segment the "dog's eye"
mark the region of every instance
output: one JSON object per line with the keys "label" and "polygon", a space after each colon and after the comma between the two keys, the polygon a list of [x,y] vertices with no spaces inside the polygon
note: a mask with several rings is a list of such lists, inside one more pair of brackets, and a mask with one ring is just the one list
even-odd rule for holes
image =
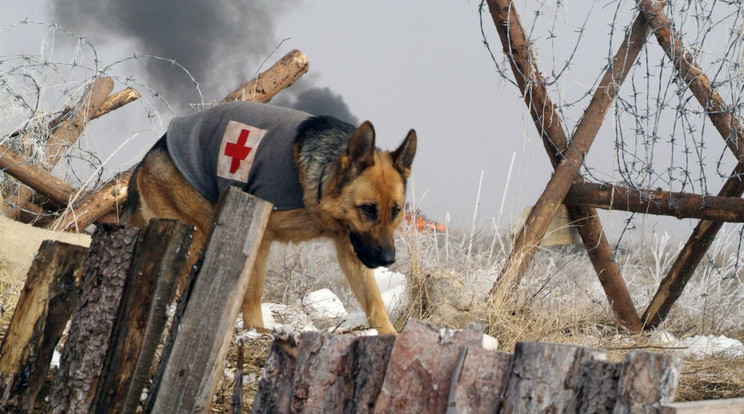
{"label": "dog's eye", "polygon": [[401,210],[396,204],[392,209],[391,216],[392,220],[395,220],[399,214]]}
{"label": "dog's eye", "polygon": [[366,217],[372,220],[376,220],[377,218],[377,206],[374,204],[367,203],[360,206],[361,211],[363,212]]}

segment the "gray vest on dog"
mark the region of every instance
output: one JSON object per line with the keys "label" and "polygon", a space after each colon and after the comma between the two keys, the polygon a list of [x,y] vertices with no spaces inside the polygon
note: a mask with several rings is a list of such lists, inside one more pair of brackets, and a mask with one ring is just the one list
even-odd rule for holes
{"label": "gray vest on dog", "polygon": [[215,201],[228,185],[237,185],[250,194],[273,203],[275,210],[286,210],[304,207],[302,199],[303,192],[293,158],[293,146],[299,124],[311,116],[305,112],[252,102],[233,102],[215,106],[192,115],[174,118],[169,125],[166,134],[167,147],[175,165],[190,184],[206,198]]}

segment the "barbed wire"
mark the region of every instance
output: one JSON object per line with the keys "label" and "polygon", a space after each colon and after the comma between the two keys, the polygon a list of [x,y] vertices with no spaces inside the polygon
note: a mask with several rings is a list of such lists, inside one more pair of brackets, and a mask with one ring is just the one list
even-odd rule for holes
{"label": "barbed wire", "polygon": [[[588,181],[626,186],[635,189],[660,189],[671,192],[682,191],[706,195],[717,192],[724,180],[728,179],[737,161],[716,129],[712,128],[705,109],[699,104],[652,33],[648,37],[641,54],[622,85],[598,135],[593,148],[582,165],[573,166]],[[546,88],[564,122],[564,128],[571,130],[577,124],[594,93],[603,74],[610,66],[617,49],[639,13],[635,0],[609,0],[598,2],[545,1],[537,2],[515,1],[510,5],[517,8]],[[712,87],[729,106],[725,110],[740,119],[744,105],[744,5],[742,1],[713,0],[709,1],[687,0],[667,3],[664,10],[691,56],[710,78]],[[501,78],[516,86],[505,55],[495,56],[487,34],[493,31],[484,21],[485,0],[478,7],[483,42]],[[637,214],[628,214],[617,244],[617,250],[624,236],[636,228]]]}
{"label": "barbed wire", "polygon": [[[187,69],[174,60],[151,55],[133,53],[108,63],[104,63],[95,47],[84,36],[73,33],[58,25],[25,19],[10,25],[0,27],[0,34],[26,35],[26,29],[39,39],[39,53],[31,54],[17,53],[0,57],[0,119],[4,128],[0,131],[0,144],[22,155],[33,164],[43,164],[45,157],[44,145],[51,136],[55,128],[74,115],[74,109],[85,92],[98,79],[105,76],[114,79],[117,88],[134,87],[145,99],[138,99],[138,107],[145,113],[140,119],[149,124],[149,129],[154,132],[162,129],[161,115],[164,111],[173,116],[176,111],[157,89],[140,80],[130,64],[139,65],[152,61],[162,62],[173,67],[175,72],[186,74],[198,95],[199,103],[203,105],[204,99],[198,82]],[[55,170],[61,173],[66,181],[75,184],[82,184],[92,189],[98,187],[115,172],[116,166],[105,165],[105,158],[79,140],[68,152]],[[5,203],[9,204],[20,187],[20,183],[0,171],[0,183]],[[126,140],[125,130],[120,136],[111,138]]]}

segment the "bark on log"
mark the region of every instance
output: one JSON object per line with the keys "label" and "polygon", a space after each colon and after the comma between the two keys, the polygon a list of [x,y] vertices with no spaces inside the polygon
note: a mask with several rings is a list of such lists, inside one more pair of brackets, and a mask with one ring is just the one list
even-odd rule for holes
{"label": "bark on log", "polygon": [[135,412],[167,320],[166,310],[175,297],[176,289],[195,229],[172,220],[158,219],[150,222],[139,243],[122,297],[122,302],[114,326],[111,342],[104,365],[97,394],[90,412]]}
{"label": "bark on log", "polygon": [[95,395],[109,345],[115,317],[119,308],[122,292],[138,239],[139,229],[105,225],[98,228],[94,234],[92,243],[85,262],[80,299],[74,312],[65,348],[62,353],[60,366],[50,393],[50,412],[55,413],[89,413],[91,403]]}
{"label": "bark on log", "polygon": [[607,361],[591,361],[588,366],[586,379],[580,402],[579,412],[584,413],[612,413],[617,401],[617,396],[618,384],[620,373],[620,364]]}
{"label": "bark on log", "polygon": [[461,347],[461,363],[453,374],[452,384],[447,411],[448,414],[463,413],[482,414],[498,412],[501,397],[506,386],[507,372],[512,361],[512,356],[506,353],[485,349],[476,345],[476,347]]}
{"label": "bark on log", "polygon": [[268,69],[249,82],[241,84],[237,89],[226,96],[221,102],[244,101],[268,102],[279,92],[288,87],[307,72],[309,68],[309,62],[307,57],[299,50],[292,50]]}
{"label": "bark on log", "polygon": [[660,190],[636,190],[628,187],[582,182],[573,185],[564,201],[565,205],[580,206],[588,206],[610,210],[619,210],[647,214],[671,216],[679,218],[694,218],[712,221],[735,222],[744,222],[744,200],[737,197],[703,196],[697,194],[680,192],[672,192]]}
{"label": "bark on log", "polygon": [[112,212],[117,212],[126,200],[129,181],[135,168],[133,167],[117,175],[95,191],[88,194],[73,206],[69,207],[49,228],[60,231],[78,232],[82,231],[89,225],[97,221],[102,217]]}
{"label": "bark on log", "polygon": [[178,332],[169,355],[164,355],[161,364],[167,364],[156,388],[158,394],[153,396],[152,411],[156,413],[167,412],[202,412],[208,409],[217,383],[217,375],[222,372],[222,368],[236,319],[256,256],[256,251],[272,208],[271,204],[250,195],[234,187],[230,187],[221,197],[216,208],[216,220],[204,252],[204,261],[194,282],[180,324],[171,329]]}
{"label": "bark on log", "polygon": [[563,344],[553,344],[530,342],[518,342],[515,348],[514,358],[503,399],[501,413],[568,412],[578,412],[585,374],[588,366],[591,362],[604,359],[606,355],[603,351]]}
{"label": "bark on log", "polygon": [[473,347],[482,346],[483,326],[470,325],[461,331],[439,330],[415,320],[409,320],[404,330],[396,339],[391,355],[384,381],[376,403],[375,412],[386,413],[402,413],[446,412],[453,372],[458,362],[460,347]]}
{"label": "bark on log", "polygon": [[255,414],[289,413],[292,405],[292,387],[297,361],[297,356],[299,349],[299,345],[295,337],[286,333],[275,333],[275,338],[270,348],[268,356],[263,369],[263,373],[259,382],[251,412]]}
{"label": "bark on log", "polygon": [[356,413],[363,414],[376,412],[376,402],[382,387],[396,337],[391,335],[360,337],[355,340],[354,351],[354,390],[353,403],[344,410],[344,414],[352,414]]}
{"label": "bark on log", "polygon": [[48,372],[53,353],[79,297],[78,282],[82,272],[83,257],[88,249],[83,247],[49,240],[43,242],[28,274],[25,285],[0,349],[0,405],[4,410],[22,412],[33,412],[36,397]]}
{"label": "bark on log", "polygon": [[[563,177],[563,183],[554,175],[553,189],[547,188],[543,194],[553,196],[549,198],[541,196],[526,224],[530,236],[518,238],[498,281],[492,288],[490,296],[495,305],[504,303],[510,290],[518,284],[563,198],[571,180],[578,176],[573,169],[579,166],[594,137],[609,106],[613,100],[616,92],[638,56],[648,34],[648,28],[643,17],[638,17],[614,58],[611,67],[605,74],[591,102],[574,135],[574,147],[569,149],[561,119],[548,95],[518,16],[510,0],[489,0],[488,5],[517,82],[557,174],[575,177]],[[593,265],[617,320],[621,325],[634,332],[640,331],[641,323],[616,263],[612,259],[612,252],[594,208],[579,207],[570,209]]]}
{"label": "bark on log", "polygon": [[140,98],[140,93],[133,88],[129,87],[107,97],[105,101],[99,106],[91,118],[91,119],[96,119],[102,116],[128,104]]}
{"label": "bark on log", "polygon": [[[648,20],[660,45],[673,63],[677,72],[684,80],[695,97],[702,106],[730,149],[739,161],[734,171],[717,195],[725,197],[741,197],[744,192],[744,183],[741,179],[741,175],[744,171],[744,129],[732,106],[727,104],[713,88],[709,79],[686,49],[680,36],[673,28],[671,22],[657,2],[646,0],[637,0],[639,10]],[[709,248],[723,223],[704,220],[699,222],[672,266],[643,315],[644,326],[648,329],[656,328],[666,317]]]}
{"label": "bark on log", "polygon": [[308,332],[300,334],[300,344],[292,389],[292,412],[300,413],[343,412],[344,408],[353,397],[353,350],[354,338],[350,336],[338,335],[330,335],[320,332]]}
{"label": "bark on log", "polygon": [[0,145],[0,168],[3,173],[7,173],[39,193],[62,205],[66,205],[73,196],[77,193],[77,189],[40,167],[29,164],[27,160],[10,149],[4,146]]}
{"label": "bark on log", "polygon": [[638,351],[630,351],[625,357],[621,364],[617,395],[617,402],[614,410],[614,414],[647,413],[657,413],[661,405],[673,402],[681,370],[681,359],[677,356]]}

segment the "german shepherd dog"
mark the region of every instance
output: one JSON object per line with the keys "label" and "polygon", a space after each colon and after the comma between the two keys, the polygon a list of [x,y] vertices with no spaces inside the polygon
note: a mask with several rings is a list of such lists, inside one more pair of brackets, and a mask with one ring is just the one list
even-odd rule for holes
{"label": "german shepherd dog", "polygon": [[[265,196],[275,204],[261,243],[242,306],[244,325],[263,329],[261,302],[266,276],[266,264],[272,242],[299,242],[326,236],[334,242],[340,266],[367,317],[368,324],[382,334],[395,334],[384,306],[373,272],[374,267],[391,265],[395,260],[394,233],[402,221],[406,184],[417,147],[416,133],[412,128],[396,151],[383,151],[375,148],[375,130],[368,120],[357,128],[331,117],[317,117],[297,111],[249,101],[218,105],[193,116],[173,119],[164,137],[159,140],[136,168],[130,184],[122,221],[138,227],[145,227],[151,218],[170,218],[197,227],[189,257],[190,265],[195,263],[212,225],[214,207],[219,194],[226,186],[215,182],[224,181],[231,185],[248,183],[246,190],[261,198]],[[200,147],[193,151],[196,167],[209,176],[201,180],[209,182],[212,188],[200,184],[174,155],[188,145]],[[269,139],[273,128],[289,131],[288,145],[282,145],[278,137]],[[297,204],[287,203],[281,200],[294,184],[298,187]],[[266,158],[271,149],[291,167],[276,171],[283,162]],[[236,179],[234,174],[248,161],[252,161],[247,173]],[[227,161],[208,160],[210,152],[216,152]],[[262,172],[270,184],[255,184]],[[250,144],[252,137],[264,136],[258,144]],[[215,179],[218,175],[230,180]],[[243,150],[231,152],[237,146]]]}

